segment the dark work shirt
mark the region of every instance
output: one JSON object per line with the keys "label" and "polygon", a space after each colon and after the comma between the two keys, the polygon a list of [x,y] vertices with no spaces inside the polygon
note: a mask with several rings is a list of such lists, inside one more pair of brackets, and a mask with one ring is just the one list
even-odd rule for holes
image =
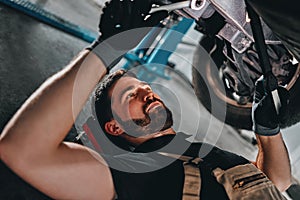
{"label": "dark work shirt", "polygon": [[39,191],[33,187],[23,180],[12,171],[0,160],[0,200],[48,200],[52,199],[50,198]]}
{"label": "dark work shirt", "polygon": [[[211,145],[202,143],[191,143],[186,140],[187,136],[181,132],[175,135],[168,135],[152,139],[137,147],[134,154],[130,154],[129,159],[126,157],[129,155],[116,156],[108,158],[108,163],[115,163],[111,166],[118,166],[117,168],[111,167],[112,174],[117,195],[119,200],[127,200],[144,199],[142,200],[159,199],[164,200],[168,199],[173,200],[182,199],[182,192],[184,181],[184,170],[182,165],[182,161],[173,159],[169,164],[165,166],[171,159],[156,153],[153,151],[161,151],[176,154],[182,154],[193,157],[197,157],[199,155],[204,161],[200,163],[201,179],[201,199],[216,199],[220,200],[228,198],[223,186],[219,184],[211,174],[212,169],[219,167],[225,170],[234,166],[242,164],[249,163],[249,161],[242,157],[237,155],[220,149]],[[133,161],[138,160],[138,165]],[[184,152],[179,152],[184,149]],[[120,167],[122,164],[124,168]],[[134,171],[137,173],[132,173]]]}
{"label": "dark work shirt", "polygon": [[[107,155],[102,155],[110,165],[116,191],[118,195],[118,200],[154,200],[171,200],[182,199],[182,191],[184,179],[184,173],[181,161],[172,159],[155,153],[148,153],[157,150],[162,150],[166,152],[181,154],[180,150],[184,149],[184,155],[197,156],[201,148],[204,155],[200,154],[204,161],[200,166],[201,174],[201,199],[227,199],[227,196],[222,186],[217,183],[210,173],[211,168],[219,167],[226,169],[239,164],[243,164],[248,162],[246,159],[231,153],[219,149],[208,144],[196,143],[190,143],[186,141],[186,135],[178,133],[174,139],[174,135],[170,135],[150,140],[135,149],[135,153],[128,155],[129,154],[111,156]],[[24,181],[13,172],[0,160],[0,200],[47,200],[51,199]],[[209,153],[206,155],[206,148]]]}

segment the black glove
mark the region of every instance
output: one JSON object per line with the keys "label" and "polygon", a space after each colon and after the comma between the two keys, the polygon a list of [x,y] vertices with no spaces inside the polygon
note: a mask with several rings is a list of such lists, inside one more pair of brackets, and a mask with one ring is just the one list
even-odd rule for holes
{"label": "black glove", "polygon": [[280,122],[286,115],[289,95],[287,90],[279,85],[277,89],[280,100],[281,106],[279,110],[279,114],[277,114],[275,106],[273,100],[271,92],[266,89],[267,87],[262,76],[256,83],[253,105],[252,106],[252,112],[253,130],[256,134],[261,135],[269,136],[278,134],[280,131],[280,125],[279,127]]}
{"label": "black glove", "polygon": [[[102,60],[109,70],[125,53],[136,46],[145,36],[150,30],[153,26],[157,25],[160,21],[168,16],[168,11],[160,11],[150,14],[149,13],[151,9],[152,4],[150,0],[111,0],[105,4],[100,20],[99,27],[100,36],[88,49],[92,50]],[[145,28],[142,27],[148,27],[150,28]],[[143,28],[143,29],[137,29],[139,28]]]}

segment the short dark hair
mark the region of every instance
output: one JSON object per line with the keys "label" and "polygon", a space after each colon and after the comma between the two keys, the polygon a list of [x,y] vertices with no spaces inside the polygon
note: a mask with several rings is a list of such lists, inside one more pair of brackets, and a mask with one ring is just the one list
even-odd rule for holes
{"label": "short dark hair", "polygon": [[109,92],[110,90],[119,79],[126,75],[127,76],[136,78],[135,74],[131,72],[121,69],[112,73],[100,81],[97,85],[94,94],[94,112],[101,128],[107,137],[112,142],[119,147],[126,150],[129,150],[131,145],[124,139],[120,137],[111,135],[106,132],[105,128],[105,124],[113,119],[113,115],[111,107],[111,97],[109,96]]}
{"label": "short dark hair", "polygon": [[113,117],[113,116],[111,108],[111,100],[109,96],[109,91],[112,86],[122,77],[125,75],[126,71],[124,70],[119,70],[113,73],[112,73],[106,77],[97,84],[96,89],[94,95],[94,99],[95,113],[99,123],[102,129],[104,129],[104,124],[114,118]]}

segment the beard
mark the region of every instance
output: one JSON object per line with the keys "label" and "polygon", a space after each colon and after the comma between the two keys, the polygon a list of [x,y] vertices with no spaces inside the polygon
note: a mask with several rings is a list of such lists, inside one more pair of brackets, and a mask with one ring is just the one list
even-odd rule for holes
{"label": "beard", "polygon": [[[165,130],[173,126],[173,120],[172,113],[165,105],[160,99],[154,98],[152,100],[148,100],[144,106],[143,105],[143,110],[145,117],[143,118],[124,121],[119,119],[119,122],[123,127],[126,133],[129,135],[136,137],[144,136],[150,134]],[[153,109],[148,113],[146,111],[147,107],[152,103],[157,101],[159,102],[163,105],[157,107]]]}

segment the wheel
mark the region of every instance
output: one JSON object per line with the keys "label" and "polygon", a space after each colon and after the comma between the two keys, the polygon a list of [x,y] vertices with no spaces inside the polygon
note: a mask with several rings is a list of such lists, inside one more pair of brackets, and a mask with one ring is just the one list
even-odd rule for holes
{"label": "wheel", "polygon": [[[207,110],[220,120],[238,129],[242,129],[251,130],[252,128],[251,110],[252,106],[251,99],[245,104],[240,104],[232,97],[232,93],[221,78],[219,68],[226,58],[222,53],[222,49],[214,49],[214,54],[207,54],[214,48],[216,48],[216,40],[211,38],[203,38],[201,44],[197,48],[194,55],[192,73],[194,90],[198,98]],[[300,65],[298,65],[293,76],[286,87],[290,92],[290,100],[287,115],[281,123],[282,128],[290,126],[300,121],[300,100],[300,81],[298,78],[300,70]],[[221,110],[218,112],[211,112],[215,109]]]}

